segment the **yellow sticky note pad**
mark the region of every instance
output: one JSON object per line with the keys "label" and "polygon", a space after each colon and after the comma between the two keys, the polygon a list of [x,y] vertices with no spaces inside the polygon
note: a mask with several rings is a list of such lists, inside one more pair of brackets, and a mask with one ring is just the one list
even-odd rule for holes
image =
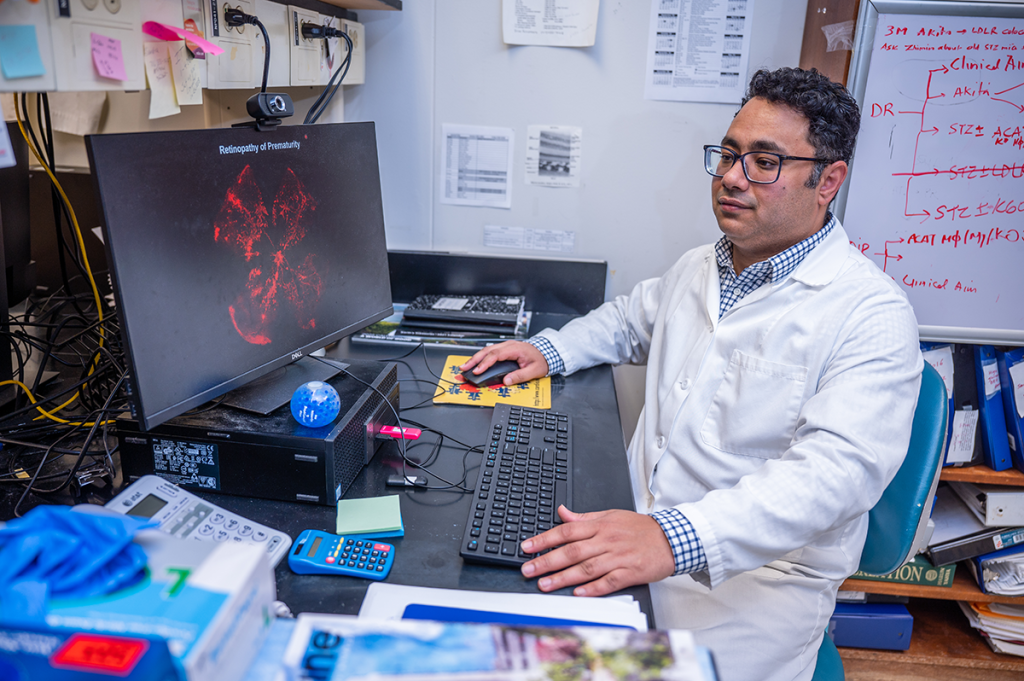
{"label": "yellow sticky note pad", "polygon": [[541,409],[551,409],[551,395],[550,378],[546,377],[511,386],[498,385],[480,388],[464,382],[461,376],[460,366],[468,360],[470,356],[449,355],[442,373],[442,380],[438,383],[433,399],[433,403],[461,404],[490,407],[500,404],[506,404]]}
{"label": "yellow sticky note pad", "polygon": [[404,528],[401,516],[399,495],[388,495],[386,496],[357,499],[343,499],[338,501],[337,508],[336,533],[340,535],[363,535],[380,538],[404,536]]}

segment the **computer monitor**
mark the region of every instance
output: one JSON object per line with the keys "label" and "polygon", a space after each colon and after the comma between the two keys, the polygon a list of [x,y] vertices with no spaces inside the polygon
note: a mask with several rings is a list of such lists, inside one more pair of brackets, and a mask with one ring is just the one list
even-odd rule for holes
{"label": "computer monitor", "polygon": [[311,126],[284,126],[268,131],[240,128],[86,136],[86,143],[104,223],[104,236],[128,368],[133,415],[146,430],[302,357],[392,313],[374,123],[349,123]]}

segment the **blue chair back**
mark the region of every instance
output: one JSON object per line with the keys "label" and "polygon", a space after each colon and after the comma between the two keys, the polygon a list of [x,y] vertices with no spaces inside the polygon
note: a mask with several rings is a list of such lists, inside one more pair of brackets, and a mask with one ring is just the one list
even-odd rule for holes
{"label": "blue chair back", "polygon": [[931,532],[927,530],[931,507],[939,479],[946,441],[948,410],[948,399],[944,383],[938,372],[925,361],[917,407],[914,415],[910,441],[906,457],[898,472],[869,514],[868,532],[859,567],[861,571],[874,575],[884,575],[892,572],[909,560],[927,545]]}
{"label": "blue chair back", "polygon": [[[931,508],[941,471],[947,436],[948,404],[946,389],[942,378],[929,363],[925,361],[918,401],[914,416],[908,452],[899,470],[869,514],[869,526],[859,569],[869,574],[884,575],[896,570],[926,546],[931,537],[930,514],[924,511]],[[827,632],[819,649],[812,681],[841,681],[845,678],[841,657]]]}

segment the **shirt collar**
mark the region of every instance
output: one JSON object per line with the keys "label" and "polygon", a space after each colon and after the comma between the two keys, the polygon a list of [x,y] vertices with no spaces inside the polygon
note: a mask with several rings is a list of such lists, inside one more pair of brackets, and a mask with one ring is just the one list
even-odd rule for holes
{"label": "shirt collar", "polygon": [[[793,272],[796,268],[816,246],[820,244],[832,231],[837,223],[836,218],[828,211],[823,227],[806,239],[765,261],[768,265],[767,280],[778,282]],[[735,270],[732,256],[733,244],[724,234],[716,243],[714,248],[717,262],[721,271],[728,271],[735,278]]]}

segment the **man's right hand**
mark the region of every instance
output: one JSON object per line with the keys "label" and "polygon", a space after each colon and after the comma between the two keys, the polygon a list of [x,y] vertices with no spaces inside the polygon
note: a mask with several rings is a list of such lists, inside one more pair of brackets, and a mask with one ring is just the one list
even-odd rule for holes
{"label": "man's right hand", "polygon": [[502,343],[490,346],[478,352],[460,367],[463,373],[472,369],[474,374],[478,374],[498,361],[511,360],[518,362],[520,368],[506,375],[503,380],[504,385],[512,385],[548,375],[548,365],[542,354],[534,345],[521,341],[506,341]]}

